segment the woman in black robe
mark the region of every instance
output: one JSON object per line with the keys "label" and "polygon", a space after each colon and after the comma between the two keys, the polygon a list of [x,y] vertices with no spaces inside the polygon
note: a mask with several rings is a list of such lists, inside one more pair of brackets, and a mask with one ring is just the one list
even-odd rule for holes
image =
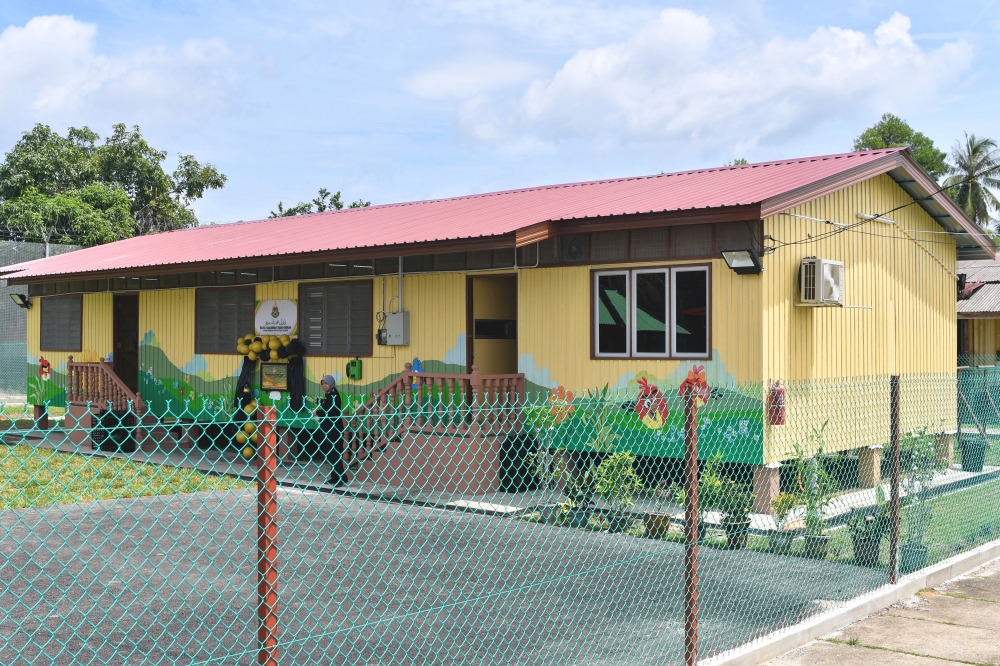
{"label": "woman in black robe", "polygon": [[327,460],[334,467],[327,483],[334,487],[344,485],[346,473],[343,462],[343,435],[344,427],[342,417],[342,399],[336,387],[336,380],[330,375],[325,375],[320,382],[324,395],[318,404],[316,412],[319,422],[320,451],[325,455]]}

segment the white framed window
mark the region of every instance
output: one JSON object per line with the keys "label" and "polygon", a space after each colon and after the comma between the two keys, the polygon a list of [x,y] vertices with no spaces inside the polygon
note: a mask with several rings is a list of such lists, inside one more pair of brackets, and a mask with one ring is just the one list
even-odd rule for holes
{"label": "white framed window", "polygon": [[672,268],[671,273],[671,298],[672,340],[671,355],[678,358],[707,358],[710,352],[709,331],[709,274],[708,267],[698,266]]}
{"label": "white framed window", "polygon": [[599,271],[594,273],[594,303],[593,307],[594,317],[594,355],[603,358],[622,358],[630,356],[630,318],[631,304],[629,296],[629,271]]}
{"label": "white framed window", "polygon": [[595,271],[592,275],[593,358],[709,358],[711,349],[709,320],[710,298],[709,266],[700,265],[622,270]]}
{"label": "white framed window", "polygon": [[636,270],[631,272],[632,282],[632,291],[634,303],[631,309],[631,330],[632,357],[662,357],[668,354],[669,290],[669,268]]}

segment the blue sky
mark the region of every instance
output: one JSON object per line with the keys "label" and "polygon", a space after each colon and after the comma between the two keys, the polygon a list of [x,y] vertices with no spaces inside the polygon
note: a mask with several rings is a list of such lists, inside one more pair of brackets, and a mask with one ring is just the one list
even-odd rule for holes
{"label": "blue sky", "polygon": [[1000,2],[740,2],[667,3],[524,0],[369,0],[365,2],[61,2],[6,0],[0,7],[0,145],[5,152],[33,123],[44,122],[59,130],[86,124],[103,135],[115,121],[139,125],[155,147],[213,162],[230,178],[225,190],[210,193],[195,206],[202,222],[262,218],[281,200],[287,204],[311,198],[322,186],[379,204],[552,183],[634,175],[718,165],[740,156],[755,161],[850,150],[853,138],[886,111],[898,113],[948,151],[964,131],[1000,138],[997,109],[1000,89]]}

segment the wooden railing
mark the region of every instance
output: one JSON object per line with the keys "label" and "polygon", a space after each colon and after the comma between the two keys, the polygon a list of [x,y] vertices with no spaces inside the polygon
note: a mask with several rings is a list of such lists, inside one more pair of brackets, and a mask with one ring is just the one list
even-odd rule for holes
{"label": "wooden railing", "polygon": [[133,393],[114,372],[112,366],[102,358],[97,362],[75,362],[71,355],[67,362],[67,402],[89,404],[97,403],[102,406],[107,403],[111,403],[111,408],[116,411],[125,411],[130,409],[140,415],[144,413],[145,406],[139,393]]}
{"label": "wooden railing", "polygon": [[477,365],[473,365],[471,374],[414,372],[408,362],[402,374],[386,387],[377,392],[348,419],[346,458],[349,466],[353,469],[395,440],[400,442],[413,428],[439,433],[467,434],[473,426],[488,425],[495,428],[498,423],[508,424],[519,417],[518,408],[523,400],[525,389],[524,374],[479,374]]}

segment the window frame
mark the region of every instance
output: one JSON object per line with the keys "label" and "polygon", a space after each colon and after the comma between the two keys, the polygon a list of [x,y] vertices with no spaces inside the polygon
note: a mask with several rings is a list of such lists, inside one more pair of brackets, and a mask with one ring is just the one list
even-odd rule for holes
{"label": "window frame", "polygon": [[[672,347],[671,324],[672,314],[671,305],[673,301],[672,272],[669,267],[651,268],[633,269],[629,271],[630,294],[634,297],[629,302],[630,309],[629,313],[631,330],[629,335],[631,343],[629,348],[632,358],[662,358],[669,355]],[[664,352],[638,352],[638,294],[637,283],[639,274],[664,274],[665,323],[664,321],[665,347]]]}
{"label": "window frame", "polygon": [[631,327],[632,311],[632,281],[630,277],[631,269],[617,269],[615,270],[597,270],[591,271],[591,330],[592,334],[591,341],[591,358],[610,359],[624,359],[631,358],[632,346],[632,336],[626,331],[626,351],[622,353],[604,353],[599,351],[599,342],[600,334],[599,330],[600,322],[599,316],[600,306],[598,302],[599,295],[598,282],[601,276],[624,276],[626,284],[626,317]]}
{"label": "window frame", "polygon": [[[68,295],[48,296],[40,298],[39,311],[39,350],[46,352],[79,352],[83,351],[83,313],[84,307],[82,294],[72,294]],[[79,327],[80,333],[79,346],[75,348],[53,348],[45,347],[43,342],[44,338],[43,333],[45,329],[45,323],[44,302],[48,300],[56,300],[59,299],[63,300],[70,299],[74,299],[78,300],[80,304],[79,313]]]}
{"label": "window frame", "polygon": [[676,307],[672,307],[669,311],[670,324],[669,349],[670,357],[678,359],[706,359],[711,357],[712,350],[711,339],[711,275],[710,266],[703,265],[693,266],[684,266],[672,267],[670,274],[669,302],[674,305],[677,301],[676,292],[676,277],[678,273],[704,272],[705,276],[706,299],[705,314],[706,338],[706,352],[693,354],[677,352],[676,347]]}
{"label": "window frame", "polygon": [[[712,263],[705,262],[696,263],[648,265],[617,268],[591,269],[590,274],[591,360],[711,360],[713,355],[712,338]],[[644,273],[666,273],[667,287],[665,296],[668,322],[666,351],[662,353],[636,352],[636,326],[635,293],[636,275]],[[675,274],[683,272],[700,272],[706,274],[706,352],[695,354],[676,352],[676,314],[673,307],[676,300],[676,285]],[[626,275],[626,298],[629,330],[626,336],[626,354],[599,353],[599,322],[598,277],[608,275]]]}
{"label": "window frame", "polygon": [[314,280],[298,282],[298,325],[299,337],[302,337],[304,330],[303,317],[305,312],[303,290],[313,286],[324,286],[367,285],[369,289],[370,307],[370,316],[368,322],[367,351],[363,353],[354,353],[345,355],[322,352],[315,352],[308,349],[308,344],[303,341],[307,346],[307,352],[309,357],[332,358],[370,358],[374,356],[375,312],[374,293],[375,295],[374,279],[358,279]]}
{"label": "window frame", "polygon": [[[194,288],[194,304],[193,329],[195,353],[205,355],[238,355],[236,348],[236,336],[233,336],[230,351],[207,351],[199,347],[198,324],[198,294],[202,292],[210,292],[242,290],[252,291],[255,305],[258,299],[255,285],[231,285],[233,286],[209,287],[198,287]],[[251,331],[242,333],[245,335],[250,332],[255,332],[255,323]]]}

